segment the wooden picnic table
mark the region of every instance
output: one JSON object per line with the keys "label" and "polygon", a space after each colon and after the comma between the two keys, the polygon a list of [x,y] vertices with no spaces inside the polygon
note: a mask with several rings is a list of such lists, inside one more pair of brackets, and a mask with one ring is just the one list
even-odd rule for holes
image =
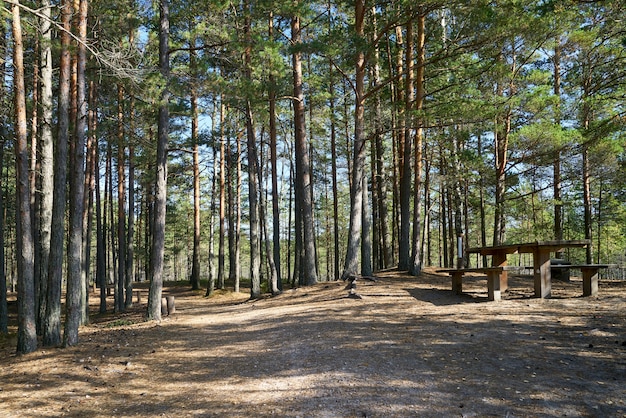
{"label": "wooden picnic table", "polygon": [[[517,244],[509,244],[494,246],[477,247],[468,249],[467,253],[474,253],[486,256],[488,255],[492,257],[492,267],[507,267],[507,255],[512,254],[529,253],[533,255],[533,271],[535,296],[541,298],[548,298],[551,294],[551,268],[550,257],[552,253],[561,251],[566,248],[584,248],[591,244],[590,240],[557,240],[553,241],[539,241]],[[508,287],[508,278],[506,269],[503,269],[500,274],[500,290],[505,291]],[[597,268],[594,273],[597,282]]]}

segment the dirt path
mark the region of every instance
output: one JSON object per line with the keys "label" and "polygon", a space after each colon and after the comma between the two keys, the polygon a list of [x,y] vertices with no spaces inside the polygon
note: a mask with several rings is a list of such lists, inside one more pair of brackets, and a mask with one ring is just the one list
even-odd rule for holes
{"label": "dirt path", "polygon": [[208,299],[179,287],[166,290],[176,296],[176,314],[157,324],[140,322],[145,306],[121,317],[100,317],[82,329],[80,346],[67,349],[42,349],[28,356],[14,357],[14,341],[0,341],[0,417],[50,417],[62,416],[209,417],[213,416],[362,417],[452,416],[537,417],[570,416],[626,417],[626,282],[601,283],[600,296],[581,299],[582,283],[554,283],[554,298],[546,300],[531,299],[532,281],[522,278],[511,278],[512,289],[501,302],[487,302],[485,280],[468,281],[467,296],[453,296],[447,277],[427,273],[416,279],[386,273],[377,283],[359,282],[357,290],[363,299],[346,298],[345,283],[324,283],[308,288],[289,290],[277,297],[248,302],[245,295],[222,294]]}

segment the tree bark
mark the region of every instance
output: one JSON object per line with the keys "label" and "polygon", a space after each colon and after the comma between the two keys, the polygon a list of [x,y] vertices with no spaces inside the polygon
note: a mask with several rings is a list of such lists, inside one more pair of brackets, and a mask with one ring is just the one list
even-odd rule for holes
{"label": "tree bark", "polygon": [[195,79],[197,70],[195,51],[191,47],[190,58],[190,64],[192,76],[190,91],[191,97],[191,135],[193,150],[193,161],[192,165],[193,173],[193,222],[194,226],[193,239],[191,284],[192,290],[196,290],[200,289],[200,237],[201,233],[200,212],[200,182],[199,151],[198,138],[199,134],[198,121],[198,106],[197,102],[198,98],[197,90],[195,85],[196,81]]}
{"label": "tree bark", "polygon": [[40,302],[40,315],[43,334],[43,327],[45,323],[48,281],[48,268],[50,253],[53,197],[54,185],[54,164],[53,157],[54,153],[52,129],[53,117],[53,92],[52,87],[53,69],[51,43],[52,34],[50,21],[51,7],[49,0],[42,0],[41,5],[42,18],[40,20],[40,27],[42,40],[40,48],[41,82],[41,141],[40,164],[41,182],[40,186],[41,194],[40,202],[39,237],[39,262]]}
{"label": "tree bark", "polygon": [[[555,153],[555,157],[553,165],[553,175],[554,213],[554,240],[563,240],[563,213],[562,194],[561,171],[561,152],[558,148]],[[557,36],[553,59],[554,70],[553,68],[553,93],[557,100],[555,119],[555,123],[560,127],[561,123],[560,107],[561,85],[561,49],[559,37]],[[562,258],[563,253],[559,251],[555,255],[556,258]]]}
{"label": "tree bark", "polygon": [[402,165],[400,175],[400,229],[398,266],[399,270],[410,270],[411,266],[410,261],[410,234],[411,210],[410,206],[411,196],[411,187],[412,173],[411,169],[412,155],[412,137],[411,133],[412,127],[412,109],[414,97],[414,73],[413,32],[413,20],[410,18],[406,25],[406,35],[405,58],[406,70],[404,90],[405,94],[404,113],[405,118],[404,123],[404,146],[400,149]]}
{"label": "tree bark", "polygon": [[126,278],[126,257],[127,253],[126,242],[127,235],[126,230],[126,216],[125,207],[126,203],[125,190],[125,184],[126,180],[125,171],[125,131],[124,88],[118,83],[117,90],[117,150],[117,181],[118,185],[117,192],[117,244],[118,258],[117,273],[118,277],[117,284],[115,291],[115,312],[123,312],[125,307],[125,299],[124,295]]}
{"label": "tree bark", "polygon": [[[314,285],[317,281],[317,275],[315,251],[315,234],[313,214],[312,189],[312,180],[309,153],[309,145],[307,141],[302,73],[302,60],[301,53],[296,49],[292,55],[294,98],[293,102],[294,116],[296,173],[296,188],[299,192],[300,198],[296,203],[300,203],[299,208],[302,224],[302,256],[299,276],[303,285]],[[297,45],[302,44],[299,16],[293,16],[291,22],[292,44]]]}
{"label": "tree bark", "polygon": [[135,252],[135,246],[134,242],[135,236],[135,153],[134,149],[135,117],[135,99],[131,96],[129,113],[130,123],[130,133],[128,141],[128,209],[127,232],[127,243],[125,296],[125,308],[130,308],[133,304],[133,284],[135,280],[135,270],[134,266]]}
{"label": "tree bark", "polygon": [[86,299],[86,284],[83,272],[83,218],[85,171],[84,167],[87,120],[87,108],[85,80],[86,54],[85,44],[88,4],[88,0],[81,0],[78,11],[79,17],[79,36],[80,42],[77,49],[76,86],[76,99],[77,107],[73,152],[71,165],[72,175],[70,179],[70,223],[68,251],[68,271],[66,301],[66,316],[63,341],[64,346],[72,346],[77,344],[79,340],[78,332],[79,326],[87,321],[84,310]]}
{"label": "tree bark", "polygon": [[[250,236],[250,279],[251,283],[250,298],[253,299],[259,298],[261,293],[260,284],[260,259],[261,255],[260,240],[259,211],[258,162],[258,156],[252,109],[250,98],[246,98],[245,107],[246,134],[247,140],[248,162],[248,180]],[[248,81],[252,80],[251,67],[251,50],[252,46],[251,31],[250,3],[246,0],[244,7],[245,7],[244,40],[246,45],[244,52],[244,68],[245,76]]]}
{"label": "tree bark", "polygon": [[[273,260],[276,270],[278,291],[282,291],[281,266],[281,249],[280,226],[279,194],[278,185],[277,143],[276,112],[276,82],[274,72],[270,70],[269,79],[269,119],[270,141],[270,156],[271,172],[272,194],[272,235],[273,249],[272,247]],[[270,13],[268,29],[270,39],[273,39],[273,14]]]}
{"label": "tree bark", "polygon": [[[342,279],[358,273],[358,255],[362,231],[363,187],[363,179],[365,168],[365,145],[364,94],[364,82],[366,70],[365,51],[360,47],[356,54],[355,77],[355,120],[351,193],[350,219],[347,251]],[[364,40],[364,21],[366,10],[364,0],[355,0],[355,34],[359,39]]]}
{"label": "tree bark", "polygon": [[[412,275],[416,276],[420,274],[422,266],[422,169],[423,143],[423,120],[418,116],[414,139],[414,180],[413,191],[414,195],[413,208],[413,222],[412,257],[409,270]],[[425,56],[425,26],[426,14],[420,14],[417,19],[417,50],[418,54],[417,58],[415,110],[419,113],[423,110],[423,106],[425,93],[425,67],[426,63]]]}
{"label": "tree bark", "polygon": [[72,8],[69,0],[64,0],[61,9],[61,14],[63,29],[61,33],[61,53],[59,71],[57,142],[54,151],[54,190],[52,216],[50,255],[48,267],[48,290],[42,342],[44,346],[56,346],[61,344],[61,293],[63,270],[65,223],[69,129],[70,85],[70,36]]}
{"label": "tree bark", "polygon": [[19,2],[12,5],[12,28],[14,45],[13,50],[13,58],[14,72],[13,77],[15,100],[16,136],[15,140],[16,170],[16,197],[18,206],[17,217],[17,229],[18,299],[18,331],[17,354],[27,354],[37,350],[34,268],[34,246],[32,229],[28,157],[26,103],[23,59],[24,55]]}
{"label": "tree bark", "polygon": [[169,131],[169,104],[170,94],[168,84],[170,74],[169,53],[169,0],[160,0],[159,53],[159,68],[166,85],[161,94],[161,101],[158,114],[158,132],[155,191],[154,220],[151,261],[152,278],[149,292],[147,317],[158,322],[161,318],[161,307],[163,280],[163,271],[165,236],[166,201],[167,189],[167,162]]}
{"label": "tree bark", "polygon": [[[218,255],[218,269],[217,280],[219,289],[224,289],[225,265],[225,251],[226,229],[226,180],[226,162],[227,158],[226,151],[226,140],[224,122],[226,109],[222,97],[220,100],[220,170],[219,179],[219,222]],[[232,236],[231,228],[229,228],[228,237]],[[229,180],[228,187],[230,188],[231,183]]]}
{"label": "tree bark", "polygon": [[[3,189],[4,183],[2,180],[2,176],[0,174],[0,334],[8,335],[8,311],[7,290],[5,256],[5,251],[4,247],[5,239],[4,196]],[[3,173],[4,163],[4,155],[5,135],[4,128],[0,128],[0,173]],[[4,95],[4,92],[0,90],[0,95]],[[1,72],[3,76],[4,74],[3,68]],[[4,33],[3,27],[0,32]]]}

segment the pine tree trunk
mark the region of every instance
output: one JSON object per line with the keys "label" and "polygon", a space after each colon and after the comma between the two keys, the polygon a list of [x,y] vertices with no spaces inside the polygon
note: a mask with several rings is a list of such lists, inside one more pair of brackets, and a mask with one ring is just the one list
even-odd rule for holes
{"label": "pine tree trunk", "polygon": [[133,300],[133,285],[135,277],[134,259],[135,257],[135,245],[134,241],[135,237],[135,154],[133,145],[135,129],[135,99],[131,97],[129,114],[130,120],[130,128],[128,164],[128,211],[127,234],[126,276],[125,291],[125,308],[132,308]]}
{"label": "pine tree trunk", "polygon": [[337,166],[337,143],[336,120],[334,116],[335,110],[335,102],[336,98],[334,92],[335,88],[334,84],[333,69],[332,63],[330,63],[329,75],[330,79],[329,85],[330,107],[330,113],[331,157],[332,195],[333,193],[333,227],[334,255],[333,260],[334,264],[333,273],[334,280],[339,280],[340,276],[340,264],[339,241],[339,214],[338,191]]}
{"label": "pine tree trunk", "polygon": [[62,23],[64,29],[61,33],[61,56],[59,70],[58,107],[57,105],[58,121],[57,141],[54,151],[54,190],[52,216],[50,255],[48,270],[48,282],[46,310],[42,342],[44,346],[58,346],[61,342],[61,293],[63,274],[64,240],[66,228],[65,223],[69,129],[70,85],[70,39],[71,17],[72,13],[70,0],[64,0],[61,10]]}
{"label": "pine tree trunk", "polygon": [[373,274],[372,263],[372,215],[370,209],[369,196],[367,182],[367,176],[364,175],[362,179],[363,186],[362,187],[363,192],[362,227],[361,254],[361,274],[365,276],[370,276]]}
{"label": "pine tree trunk", "polygon": [[[410,273],[415,276],[420,274],[422,266],[422,169],[423,143],[423,119],[416,120],[417,125],[414,140],[414,158],[413,213],[412,257],[409,269]],[[426,14],[420,14],[417,19],[417,48],[418,54],[417,59],[415,108],[418,113],[422,111],[425,93],[424,85],[425,81],[425,24]]]}
{"label": "pine tree trunk", "polygon": [[216,277],[215,265],[214,238],[215,208],[216,210],[216,189],[218,174],[217,146],[215,142],[213,144],[213,169],[211,185],[211,191],[210,210],[208,230],[209,237],[208,242],[209,251],[208,254],[208,283],[205,295],[207,297],[211,296],[214,290]]}
{"label": "pine tree trunk", "polygon": [[[563,215],[561,173],[561,154],[560,150],[556,150],[553,166],[553,196],[555,204],[554,207],[554,240],[563,240]],[[561,84],[561,50],[559,37],[557,36],[553,59],[554,68],[553,73],[553,93],[557,100],[555,122],[560,128],[561,122],[560,108]],[[563,252],[556,252],[555,258],[562,258]]]}
{"label": "pine tree trunk", "polygon": [[[364,82],[366,70],[365,66],[366,62],[364,50],[360,49],[356,53],[355,78],[355,122],[352,172],[350,217],[348,241],[344,270],[342,275],[344,279],[358,272],[358,256],[362,231],[363,187],[363,179],[365,168],[365,140],[364,99]],[[355,5],[355,34],[359,39],[364,39],[364,21],[366,9],[364,0],[356,0]]]}
{"label": "pine tree trunk", "polygon": [[[317,273],[315,251],[315,234],[313,214],[312,189],[312,180],[309,153],[309,145],[307,141],[305,117],[301,53],[297,50],[292,54],[294,97],[293,103],[294,115],[295,141],[296,175],[296,188],[300,194],[300,208],[302,231],[302,262],[300,266],[301,272],[300,276],[304,285],[314,285],[317,281]],[[296,45],[301,44],[300,16],[293,16],[291,22],[292,43]]]}
{"label": "pine tree trunk", "polygon": [[[220,101],[220,161],[219,188],[219,222],[218,255],[218,269],[217,280],[219,289],[224,289],[225,267],[225,251],[226,229],[226,189],[227,185],[226,180],[226,162],[227,158],[226,149],[226,140],[224,122],[226,109],[222,98]],[[229,227],[228,236],[231,237],[233,233]],[[228,184],[229,190],[231,183],[229,179]]]}
{"label": "pine tree trunk", "polygon": [[196,64],[196,53],[190,44],[190,64],[192,76],[192,85],[190,89],[191,99],[190,97],[191,107],[191,135],[193,150],[193,161],[192,165],[193,175],[193,221],[194,225],[193,238],[191,284],[192,290],[200,290],[200,237],[201,233],[200,214],[200,181],[199,152],[198,137],[199,133],[198,124],[198,114],[197,93],[195,85],[195,79],[197,71]]}
{"label": "pine tree trunk", "polygon": [[[5,239],[4,235],[5,231],[4,219],[4,196],[3,189],[4,183],[1,175],[0,178],[0,334],[7,335],[8,333],[8,310],[7,291],[5,256],[5,251],[4,247]],[[4,151],[4,147],[5,143],[4,132],[2,132],[2,137],[0,137],[0,173],[3,173]],[[0,90],[0,95],[4,95],[4,91]],[[0,73],[4,74],[3,68]],[[3,27],[0,31],[4,32]]]}
{"label": "pine tree trunk", "polygon": [[50,247],[54,183],[54,162],[53,158],[54,152],[52,128],[53,120],[53,94],[52,87],[53,69],[51,43],[51,24],[49,20],[51,13],[51,8],[49,0],[42,0],[41,5],[42,18],[40,20],[41,36],[42,36],[40,61],[41,71],[41,140],[40,166],[41,180],[40,188],[41,192],[39,230],[39,268],[40,294],[40,314],[42,330],[45,322],[48,287],[48,267],[50,255]]}
{"label": "pine tree trunk", "polygon": [[400,175],[400,226],[399,249],[398,268],[401,270],[409,270],[411,266],[410,263],[410,234],[411,210],[410,206],[411,198],[411,188],[412,172],[411,167],[412,157],[412,138],[411,134],[412,124],[412,109],[414,97],[414,68],[413,45],[413,20],[410,18],[406,25],[406,35],[405,58],[406,70],[404,90],[405,94],[404,113],[405,118],[404,123],[404,146],[400,149],[402,165]]}
{"label": "pine tree trunk", "polygon": [[[261,254],[260,241],[259,208],[258,198],[259,194],[258,179],[258,155],[252,110],[252,106],[249,97],[245,104],[246,131],[248,158],[248,184],[250,239],[250,276],[251,286],[250,295],[251,299],[259,298],[261,293],[260,284],[260,262]],[[245,76],[248,81],[252,81],[251,66],[251,47],[252,49],[251,30],[250,3],[246,0],[244,6],[245,19],[244,28],[244,41],[246,45],[244,53],[244,70]]]}
{"label": "pine tree trunk", "polygon": [[125,300],[124,296],[126,277],[126,257],[127,253],[126,242],[127,232],[126,234],[125,191],[125,129],[124,90],[122,86],[118,84],[117,89],[117,108],[118,112],[117,117],[117,181],[118,185],[117,190],[117,244],[118,257],[117,274],[118,278],[115,294],[115,312],[124,312]]}
{"label": "pine tree trunk", "polygon": [[17,219],[17,230],[18,298],[18,331],[17,354],[25,354],[35,351],[37,346],[35,300],[34,261],[34,246],[32,229],[28,157],[26,107],[26,102],[23,59],[24,55],[19,3],[12,5],[13,57],[14,72],[13,77],[15,100],[16,138],[15,144],[16,166],[16,196],[18,208]]}
{"label": "pine tree trunk", "polygon": [[[161,307],[163,280],[163,271],[165,236],[166,201],[167,187],[167,152],[169,136],[169,102],[170,96],[169,87],[165,86],[162,92],[158,115],[158,132],[155,191],[154,220],[151,261],[152,278],[150,286],[148,301],[148,318],[157,321],[161,319]],[[170,75],[169,52],[169,0],[160,0],[159,53],[159,69],[164,80],[168,81]]]}
{"label": "pine tree trunk", "polygon": [[[85,81],[86,51],[85,45],[82,41],[77,48],[76,87],[76,97],[77,109],[72,162],[70,164],[72,172],[70,179],[70,209],[69,213],[70,223],[68,251],[68,272],[66,302],[66,316],[63,342],[65,346],[72,346],[78,343],[78,329],[81,324],[87,322],[84,313],[86,297],[86,284],[83,272],[83,253],[82,249],[85,169],[84,168],[87,119],[87,107]],[[85,42],[88,5],[87,0],[81,0],[78,11],[79,17],[79,39]]]}

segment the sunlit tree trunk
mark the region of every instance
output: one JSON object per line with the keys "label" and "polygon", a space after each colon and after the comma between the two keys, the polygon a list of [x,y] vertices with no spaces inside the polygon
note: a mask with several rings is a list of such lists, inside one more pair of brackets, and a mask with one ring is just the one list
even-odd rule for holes
{"label": "sunlit tree trunk", "polygon": [[191,136],[193,147],[193,161],[192,165],[193,175],[193,223],[194,227],[193,236],[192,264],[191,281],[191,286],[194,291],[200,289],[200,237],[201,233],[200,226],[200,178],[199,155],[199,147],[198,142],[199,130],[198,125],[199,119],[197,90],[195,85],[196,81],[195,79],[197,70],[196,57],[196,53],[193,49],[195,45],[193,43],[190,47],[190,65],[193,76],[191,81],[192,85],[190,88],[191,100]]}
{"label": "sunlit tree trunk", "polygon": [[[259,205],[258,198],[259,194],[258,179],[258,156],[252,109],[250,98],[246,98],[245,109],[246,128],[248,159],[248,184],[250,239],[250,262],[251,300],[260,297],[260,259],[261,255],[260,240],[259,213]],[[252,77],[251,70],[251,28],[250,5],[248,1],[245,1],[245,12],[244,36],[246,45],[244,53],[244,70],[246,79],[250,82]]]}
{"label": "sunlit tree trunk", "polygon": [[117,89],[117,149],[117,181],[118,185],[117,190],[117,246],[118,258],[117,273],[118,277],[117,284],[115,291],[115,312],[123,312],[125,299],[124,295],[126,278],[126,236],[126,215],[125,208],[126,204],[125,187],[126,178],[125,171],[125,131],[124,127],[126,123],[124,106],[125,100],[123,87],[118,84]]}
{"label": "sunlit tree trunk", "polygon": [[[563,209],[562,198],[561,167],[561,153],[559,149],[555,153],[555,157],[553,165],[553,179],[554,207],[554,240],[563,240]],[[561,123],[560,106],[561,86],[561,53],[560,40],[557,36],[557,44],[554,51],[553,62],[554,67],[553,88],[554,95],[557,99],[557,103],[555,119],[555,122],[559,127]],[[555,258],[562,258],[562,253],[558,252]]]}
{"label": "sunlit tree trunk", "polygon": [[[277,144],[276,111],[276,82],[274,73],[270,71],[269,78],[269,112],[270,148],[271,179],[272,187],[272,237],[273,249],[272,247],[273,260],[276,270],[278,291],[282,291],[281,266],[281,248],[280,225],[279,195],[278,184]],[[268,29],[270,39],[273,39],[274,34],[273,25],[273,14],[270,13]]]}
{"label": "sunlit tree trunk", "polygon": [[31,208],[28,158],[26,100],[24,74],[24,55],[19,2],[12,5],[13,59],[14,70],[13,81],[15,100],[15,130],[16,179],[17,221],[17,233],[18,291],[18,331],[17,354],[25,354],[35,351],[37,347],[34,275],[34,247],[31,220]]}
{"label": "sunlit tree trunk", "polygon": [[[414,145],[414,153],[413,214],[412,255],[409,270],[411,274],[416,276],[420,274],[422,266],[422,169],[423,143],[423,136],[424,132],[422,118],[416,120],[417,125],[415,130]],[[415,104],[415,109],[418,113],[422,111],[425,93],[424,82],[425,84],[425,26],[426,14],[420,14],[417,19],[417,27],[418,31],[417,36],[417,66],[415,79],[416,83]]]}
{"label": "sunlit tree trunk", "polygon": [[[360,47],[356,53],[355,78],[355,120],[351,190],[350,223],[346,256],[342,278],[357,274],[359,261],[358,255],[361,241],[362,227],[363,193],[363,178],[365,170],[365,144],[364,95],[364,82],[366,70],[365,51]],[[366,10],[364,0],[355,0],[355,33],[358,38],[364,41],[364,21]]]}
{"label": "sunlit tree trunk", "polygon": [[[220,111],[219,115],[220,121],[220,162],[219,185],[219,221],[218,254],[218,267],[217,280],[219,289],[224,289],[225,267],[225,251],[226,229],[226,172],[226,162],[227,158],[226,151],[226,140],[224,122],[226,109],[222,98],[220,101]],[[232,232],[229,227],[228,235],[231,236]],[[229,180],[228,188],[231,184]]]}
{"label": "sunlit tree trunk", "polygon": [[130,130],[128,152],[128,210],[127,233],[127,255],[126,260],[125,307],[128,308],[132,307],[133,301],[132,292],[135,275],[134,261],[135,257],[135,162],[135,149],[134,145],[135,123],[135,100],[134,97],[130,99],[129,120]]}
{"label": "sunlit tree trunk", "polygon": [[85,279],[83,272],[83,219],[85,171],[84,167],[87,120],[87,107],[85,79],[86,55],[86,49],[85,45],[88,4],[87,0],[81,0],[78,11],[79,19],[79,37],[81,41],[77,48],[76,89],[76,98],[77,108],[73,152],[71,164],[69,221],[68,268],[66,303],[66,316],[63,342],[65,346],[72,346],[78,343],[78,329],[81,324],[87,322],[84,311],[87,291]]}
{"label": "sunlit tree trunk", "polygon": [[45,323],[48,280],[48,266],[50,254],[50,245],[54,183],[54,163],[53,158],[54,152],[52,128],[53,118],[53,91],[52,87],[53,77],[53,69],[51,43],[52,34],[50,22],[51,8],[49,0],[42,0],[40,25],[42,41],[40,48],[41,82],[41,121],[40,188],[39,251],[39,259],[40,309],[39,313],[41,321],[42,331]]}
{"label": "sunlit tree trunk", "polygon": [[[307,142],[306,132],[304,98],[303,88],[301,51],[296,50],[292,55],[294,96],[293,104],[294,114],[296,173],[296,188],[299,193],[299,197],[296,202],[296,210],[300,213],[302,230],[302,255],[299,276],[301,284],[310,285],[317,283],[317,275],[315,251],[315,234],[313,214],[312,189],[312,180],[309,153],[309,146]],[[292,43],[296,45],[301,44],[300,16],[293,16],[291,22]]]}
{"label": "sunlit tree trunk", "polygon": [[61,342],[61,290],[62,286],[65,226],[65,220],[69,127],[70,85],[70,42],[71,16],[72,12],[69,0],[64,0],[61,10],[61,16],[63,28],[61,32],[61,54],[59,70],[58,104],[57,109],[58,119],[56,144],[54,148],[54,190],[52,216],[50,256],[48,268],[48,282],[46,310],[42,341],[44,346],[58,346]]}
{"label": "sunlit tree trunk", "polygon": [[[7,291],[5,256],[5,251],[4,247],[5,239],[4,235],[5,231],[4,212],[4,192],[3,194],[4,182],[2,176],[0,176],[0,334],[8,335],[8,310]],[[3,159],[4,158],[5,134],[4,129],[2,129],[0,140],[0,173],[2,173],[4,168]],[[4,92],[0,90],[0,95],[3,95]],[[4,33],[4,29],[0,29],[0,32]],[[3,69],[0,73],[4,74]]]}
{"label": "sunlit tree trunk", "polygon": [[[169,136],[169,103],[170,95],[169,88],[165,87],[162,92],[158,115],[158,127],[155,196],[152,249],[151,258],[151,271],[152,275],[148,300],[148,318],[157,321],[161,319],[161,304],[163,281],[163,271],[165,236],[166,199],[167,189],[167,152]],[[169,0],[160,0],[159,53],[159,67],[161,74],[165,81],[169,80],[170,73],[169,54]]]}

